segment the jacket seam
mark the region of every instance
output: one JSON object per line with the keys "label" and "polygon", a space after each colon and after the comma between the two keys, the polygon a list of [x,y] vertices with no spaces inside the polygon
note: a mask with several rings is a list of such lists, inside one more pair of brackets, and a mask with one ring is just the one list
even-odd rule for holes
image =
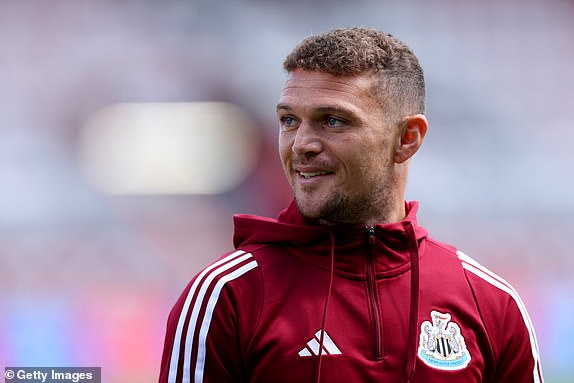
{"label": "jacket seam", "polygon": [[469,277],[469,273],[465,270],[461,267],[461,268],[473,297],[475,307],[476,307],[478,314],[485,329],[486,334],[488,339],[488,347],[491,360],[493,364],[492,369],[485,368],[485,371],[490,371],[491,377],[494,377],[494,372],[496,369],[496,353],[493,346],[494,342],[489,328],[486,322],[481,309],[478,298],[477,298],[474,286]]}

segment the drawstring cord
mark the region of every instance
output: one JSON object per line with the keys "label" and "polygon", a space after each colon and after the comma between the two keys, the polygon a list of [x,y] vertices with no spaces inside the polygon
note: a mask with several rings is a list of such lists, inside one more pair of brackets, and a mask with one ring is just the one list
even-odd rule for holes
{"label": "drawstring cord", "polygon": [[[407,236],[411,265],[410,308],[408,340],[406,367],[407,383],[410,383],[414,375],[416,364],[418,324],[420,293],[419,288],[419,254],[418,243],[412,222],[408,221],[404,224]],[[322,316],[317,364],[316,377],[315,382],[320,383],[321,375],[321,369],[324,341],[324,336],[326,325],[326,318],[331,295],[334,276],[334,268],[335,238],[331,228],[329,226],[329,232],[331,244],[330,255],[330,262],[329,283]]]}
{"label": "drawstring cord", "polygon": [[408,342],[406,367],[407,383],[411,382],[414,374],[416,365],[417,343],[418,326],[419,304],[420,297],[419,284],[419,256],[418,243],[412,222],[408,221],[405,224],[405,228],[409,245],[409,250],[411,262],[411,291]]}
{"label": "drawstring cord", "polygon": [[334,264],[335,242],[335,238],[332,230],[329,225],[329,232],[331,244],[330,253],[330,263],[329,282],[327,294],[323,310],[319,343],[319,347],[317,364],[316,379],[316,383],[320,383],[321,373],[321,368],[323,352],[324,336],[326,324],[326,319],[328,307],[331,295],[334,275]]}

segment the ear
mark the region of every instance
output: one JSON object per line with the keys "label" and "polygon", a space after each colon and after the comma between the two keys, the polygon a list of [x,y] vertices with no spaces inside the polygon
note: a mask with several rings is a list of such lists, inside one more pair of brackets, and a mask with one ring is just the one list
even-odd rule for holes
{"label": "ear", "polygon": [[428,123],[426,117],[420,113],[415,115],[407,116],[401,125],[401,132],[396,150],[394,159],[397,164],[403,163],[413,156],[421,146],[428,128]]}

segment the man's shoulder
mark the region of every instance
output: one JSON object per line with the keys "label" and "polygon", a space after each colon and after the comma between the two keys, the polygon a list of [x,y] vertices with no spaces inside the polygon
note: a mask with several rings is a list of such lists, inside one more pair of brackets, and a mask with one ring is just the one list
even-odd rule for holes
{"label": "man's shoulder", "polygon": [[272,244],[246,244],[232,251],[227,252],[220,256],[197,272],[188,284],[187,289],[193,290],[193,285],[213,285],[217,284],[237,287],[242,286],[253,288],[260,288],[262,281],[262,273],[267,272],[280,273],[285,263],[293,258],[289,252],[278,250],[278,247]]}
{"label": "man's shoulder", "polygon": [[428,260],[432,266],[436,273],[443,273],[450,276],[459,275],[464,277],[465,283],[475,292],[475,299],[499,300],[501,302],[508,302],[509,299],[515,300],[519,300],[518,294],[511,284],[476,260],[454,246],[429,238],[427,242],[428,252]]}
{"label": "man's shoulder", "polygon": [[259,265],[253,253],[242,249],[238,249],[224,254],[206,266],[199,270],[189,282],[184,292],[192,295],[200,293],[202,290],[220,292],[225,286],[236,285],[242,281],[253,281],[252,277],[253,271],[258,269]]}
{"label": "man's shoulder", "polygon": [[457,249],[456,247],[443,242],[437,240],[431,237],[427,237],[425,242],[429,248],[433,255],[445,257],[455,259],[456,257]]}
{"label": "man's shoulder", "polygon": [[512,285],[502,277],[493,271],[483,265],[473,258],[458,249],[456,254],[465,273],[470,284],[478,297],[482,296],[492,298],[499,297],[501,301],[506,302],[513,300],[518,304],[522,303],[519,295]]}

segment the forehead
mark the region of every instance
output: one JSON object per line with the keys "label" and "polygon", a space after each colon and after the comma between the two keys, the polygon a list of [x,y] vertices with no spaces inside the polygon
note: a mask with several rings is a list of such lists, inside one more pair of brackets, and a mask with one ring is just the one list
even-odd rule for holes
{"label": "forehead", "polygon": [[298,69],[289,73],[280,96],[278,108],[285,106],[293,107],[298,106],[303,106],[312,107],[315,105],[339,105],[354,108],[372,108],[378,104],[377,100],[373,91],[373,83],[375,80],[373,76],[368,74],[337,76],[324,72]]}

